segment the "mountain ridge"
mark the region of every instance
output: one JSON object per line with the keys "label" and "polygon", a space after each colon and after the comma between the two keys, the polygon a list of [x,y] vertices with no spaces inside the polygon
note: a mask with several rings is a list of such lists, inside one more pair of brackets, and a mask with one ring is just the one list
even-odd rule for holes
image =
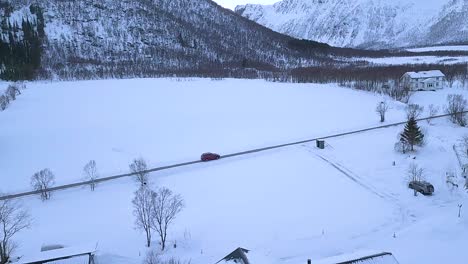
{"label": "mountain ridge", "polygon": [[450,0],[432,1],[410,0],[385,1],[381,0],[284,0],[271,5],[245,5],[237,6],[235,11],[241,15],[278,32],[292,36],[326,43],[340,47],[369,48],[374,49],[429,45],[468,41],[468,20],[465,19],[468,14],[468,0]]}

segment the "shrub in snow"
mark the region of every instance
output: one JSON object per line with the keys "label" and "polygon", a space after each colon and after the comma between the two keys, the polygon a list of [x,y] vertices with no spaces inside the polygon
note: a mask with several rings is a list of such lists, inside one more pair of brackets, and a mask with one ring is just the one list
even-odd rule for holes
{"label": "shrub in snow", "polygon": [[461,142],[462,141],[463,152],[466,158],[468,158],[468,135],[466,135],[462,138]]}
{"label": "shrub in snow", "polygon": [[433,117],[434,118],[439,112],[439,107],[436,106],[432,104],[430,104],[429,107],[429,115],[430,119],[427,119],[427,121],[430,125]]}
{"label": "shrub in snow", "polygon": [[148,179],[148,171],[147,173],[148,168],[146,162],[143,158],[138,158],[140,159],[134,159],[132,163],[129,166],[131,173],[135,174],[136,178],[135,178],[137,182],[139,182],[142,186],[146,184]]}
{"label": "shrub in snow", "polygon": [[55,183],[55,177],[53,173],[48,169],[44,169],[34,174],[31,178],[31,184],[34,190],[40,192],[41,199],[44,201],[50,199],[51,194],[49,188],[51,188]]}
{"label": "shrub in snow", "polygon": [[150,249],[146,254],[146,256],[143,263],[146,264],[162,264],[161,258],[160,257],[160,253],[153,249]]}
{"label": "shrub in snow", "polygon": [[407,104],[405,111],[406,109],[407,120],[414,119],[418,119],[424,110],[424,107],[421,106],[417,104],[409,104],[408,106]]}
{"label": "shrub in snow", "polygon": [[450,115],[450,120],[455,124],[457,124],[463,127],[467,125],[467,120],[465,110],[466,112],[468,107],[468,103],[467,100],[462,96],[464,95],[456,94],[451,94],[447,96],[447,104],[445,108],[445,112],[449,115]]}
{"label": "shrub in snow", "polygon": [[19,85],[15,83],[16,84],[10,84],[5,92],[5,96],[7,96],[11,101],[16,100],[16,97],[21,94],[20,87]]}
{"label": "shrub in snow", "polygon": [[400,140],[396,144],[395,142],[394,148],[396,152],[404,154],[410,151],[411,148],[410,147],[406,142]]}

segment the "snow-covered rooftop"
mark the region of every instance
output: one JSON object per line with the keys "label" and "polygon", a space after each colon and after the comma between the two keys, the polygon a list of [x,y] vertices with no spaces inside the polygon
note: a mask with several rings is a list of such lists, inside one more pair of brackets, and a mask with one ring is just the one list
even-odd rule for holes
{"label": "snow-covered rooftop", "polygon": [[352,264],[356,263],[363,264],[398,264],[398,262],[391,253],[383,252],[367,251],[365,252],[358,252],[350,254],[345,254],[332,257],[312,262],[312,263],[317,264]]}
{"label": "snow-covered rooftop", "polygon": [[445,77],[445,75],[439,70],[432,70],[430,71],[410,72],[406,73],[412,78],[430,78],[441,77]]}
{"label": "snow-covered rooftop", "polygon": [[93,254],[96,250],[94,246],[81,246],[79,247],[68,247],[59,249],[51,250],[40,252],[34,255],[23,257],[19,262],[20,264],[37,263],[49,261],[48,263],[58,263],[62,264],[67,262],[50,262],[52,261],[56,261],[69,257],[74,257],[73,259],[78,261],[72,263],[81,263],[81,259],[84,255]]}

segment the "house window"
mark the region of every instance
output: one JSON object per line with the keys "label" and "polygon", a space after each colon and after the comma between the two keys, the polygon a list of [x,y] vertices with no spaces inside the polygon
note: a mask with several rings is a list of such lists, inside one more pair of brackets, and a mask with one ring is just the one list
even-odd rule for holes
{"label": "house window", "polygon": [[438,83],[437,81],[436,86],[439,87],[439,82]]}
{"label": "house window", "polygon": [[432,83],[428,83],[428,87],[431,88],[435,85]]}
{"label": "house window", "polygon": [[417,82],[415,87],[418,88],[418,84]]}

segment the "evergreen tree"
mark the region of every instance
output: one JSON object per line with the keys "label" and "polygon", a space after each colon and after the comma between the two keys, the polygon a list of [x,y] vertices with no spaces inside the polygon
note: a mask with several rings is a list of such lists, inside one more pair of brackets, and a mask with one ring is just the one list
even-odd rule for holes
{"label": "evergreen tree", "polygon": [[404,131],[402,132],[400,136],[400,140],[402,143],[406,143],[407,145],[411,147],[411,151],[414,151],[414,146],[416,145],[420,145],[422,144],[424,139],[424,135],[421,131],[418,125],[416,120],[414,118],[410,118],[406,125],[405,126]]}

